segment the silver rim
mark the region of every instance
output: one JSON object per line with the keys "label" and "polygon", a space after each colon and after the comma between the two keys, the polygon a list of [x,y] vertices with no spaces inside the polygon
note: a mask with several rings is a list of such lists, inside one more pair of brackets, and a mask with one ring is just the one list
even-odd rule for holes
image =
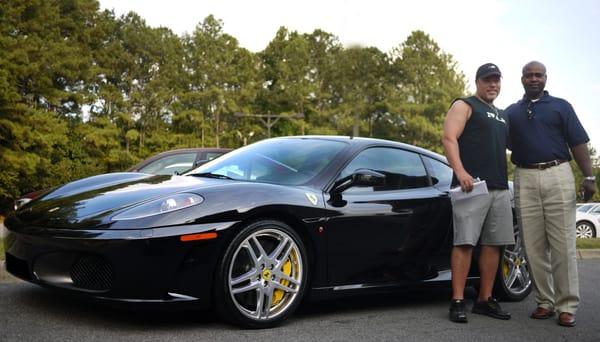
{"label": "silver rim", "polygon": [[294,240],[285,232],[275,229],[265,229],[255,232],[243,241],[235,251],[229,268],[228,279],[230,295],[236,308],[244,315],[252,319],[265,320],[274,318],[285,312],[296,299],[301,285],[303,272],[303,261],[298,247]]}
{"label": "silver rim", "polygon": [[528,268],[528,264],[520,235],[518,229],[515,232],[515,244],[511,246],[506,246],[503,257],[502,270],[504,285],[513,295],[519,295],[526,291],[531,286],[531,277]]}
{"label": "silver rim", "polygon": [[576,237],[579,238],[592,238],[594,234],[593,235],[592,227],[588,224],[584,222],[576,224]]}

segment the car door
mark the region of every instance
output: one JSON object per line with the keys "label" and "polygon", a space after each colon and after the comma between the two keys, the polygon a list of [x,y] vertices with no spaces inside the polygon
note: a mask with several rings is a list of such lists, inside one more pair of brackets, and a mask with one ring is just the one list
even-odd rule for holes
{"label": "car door", "polygon": [[352,187],[342,192],[342,204],[327,202],[328,208],[337,211],[338,215],[330,218],[324,228],[328,238],[329,257],[328,262],[329,279],[334,286],[351,288],[369,285],[416,281],[435,278],[439,271],[435,263],[445,251],[443,247],[448,238],[448,220],[451,220],[451,208],[447,193],[435,187],[428,174],[420,154],[408,150],[386,147],[376,147],[363,150],[339,173],[338,179],[353,173],[357,169],[371,169],[386,175],[385,185],[370,187]]}

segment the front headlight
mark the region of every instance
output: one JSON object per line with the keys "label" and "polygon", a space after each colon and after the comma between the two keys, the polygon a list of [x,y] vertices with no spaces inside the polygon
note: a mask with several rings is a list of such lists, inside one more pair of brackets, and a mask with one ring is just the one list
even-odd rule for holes
{"label": "front headlight", "polygon": [[116,221],[123,220],[127,220],[143,218],[166,213],[186,208],[197,205],[203,202],[204,199],[199,195],[188,193],[183,193],[179,194],[173,195],[148,202],[125,211],[111,218]]}
{"label": "front headlight", "polygon": [[16,211],[18,210],[33,199],[29,198],[23,197],[25,198],[20,198],[14,201],[14,210]]}

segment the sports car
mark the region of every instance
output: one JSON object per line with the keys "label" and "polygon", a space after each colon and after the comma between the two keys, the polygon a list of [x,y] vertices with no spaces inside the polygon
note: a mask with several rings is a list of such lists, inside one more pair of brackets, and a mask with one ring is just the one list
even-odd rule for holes
{"label": "sports car", "polygon": [[[213,307],[224,319],[245,327],[262,328],[277,325],[290,316],[304,298],[316,299],[434,284],[449,284],[453,228],[449,190],[453,173],[443,156],[411,145],[376,139],[324,136],[301,136],[269,139],[238,149],[182,175],[152,175],[140,173],[111,173],[83,179],[53,189],[24,205],[6,218],[7,236],[5,240],[6,268],[13,275],[43,286],[119,303],[152,302],[156,303],[189,302],[200,308]],[[521,300],[530,293],[531,283],[527,263],[515,223],[516,244],[504,248],[494,295],[509,300]],[[477,286],[478,270],[474,260],[468,280]]]}

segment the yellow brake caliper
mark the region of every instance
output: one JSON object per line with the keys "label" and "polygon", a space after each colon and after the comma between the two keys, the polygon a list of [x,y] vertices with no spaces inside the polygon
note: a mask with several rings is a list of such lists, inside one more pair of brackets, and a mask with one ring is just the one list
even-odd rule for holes
{"label": "yellow brake caliper", "polygon": [[[277,305],[283,298],[285,293],[284,291],[280,289],[276,289],[273,293],[272,305]],[[292,262],[288,259],[284,264],[282,268],[282,272],[287,275],[291,277],[292,266]],[[285,279],[281,279],[280,284],[287,286],[289,285],[289,281]]]}

